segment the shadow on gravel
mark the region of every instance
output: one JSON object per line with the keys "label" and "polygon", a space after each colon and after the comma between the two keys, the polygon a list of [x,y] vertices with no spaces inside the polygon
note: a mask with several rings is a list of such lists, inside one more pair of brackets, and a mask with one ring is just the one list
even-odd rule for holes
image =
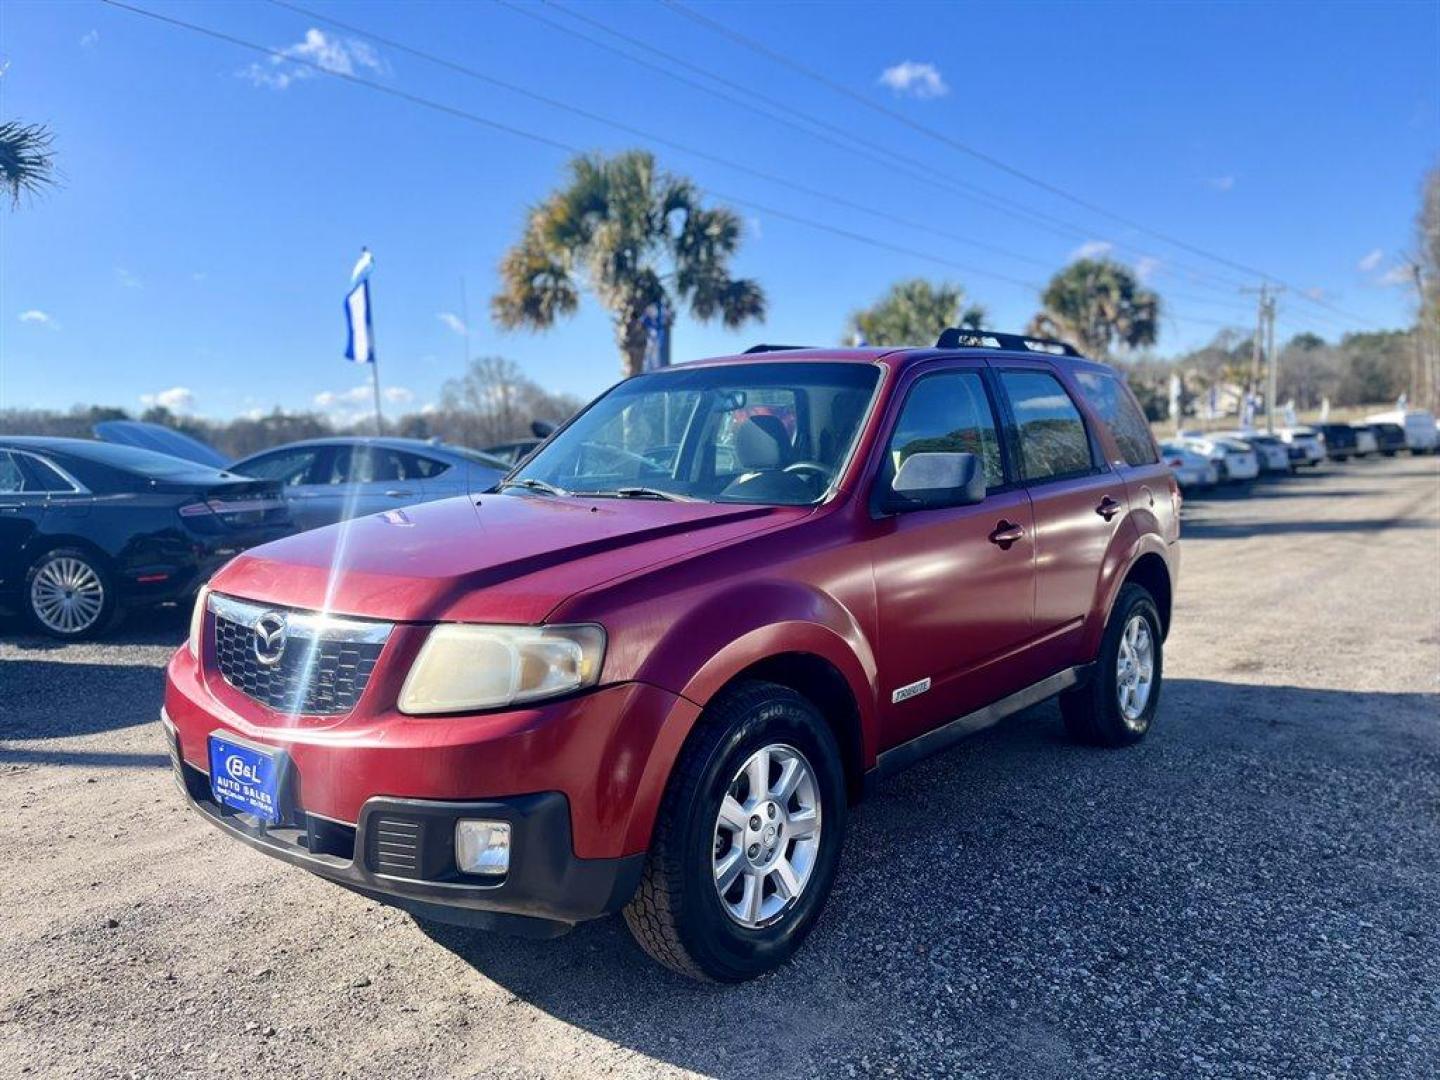
{"label": "shadow on gravel", "polygon": [[[571,1025],[648,1057],[716,1077],[846,1074],[840,1063],[907,1073],[943,1071],[1043,1077],[1193,1073],[1195,1055],[1277,1076],[1329,1072],[1340,1059],[1364,1073],[1368,1055],[1405,1051],[1404,1033],[1424,1009],[1439,934],[1428,915],[1440,898],[1431,867],[1440,850],[1432,822],[1440,765],[1437,695],[1362,693],[1176,679],[1165,684],[1160,722],[1144,744],[1120,752],[1082,748],[1066,741],[1053,702],[1030,710],[885,784],[852,814],[839,879],[825,916],[797,960],[771,977],[738,987],[702,986],[671,974],[641,955],[618,917],[587,924],[555,942],[528,942],[427,923],[422,931],[509,992]],[[1388,1049],[1347,1035],[1357,1024],[1387,1027]],[[1368,1060],[1383,1075],[1404,1059]]]}
{"label": "shadow on gravel", "polygon": [[[133,611],[126,615],[120,623],[93,642],[85,643],[96,647],[138,645],[180,646],[188,634],[189,610],[178,605]],[[24,620],[14,616],[0,617],[0,639],[23,651],[49,652],[71,648],[72,644],[37,634]]]}
{"label": "shadow on gravel", "polygon": [[1182,534],[1185,539],[1227,539],[1298,534],[1374,533],[1395,529],[1434,529],[1430,522],[1416,519],[1368,518],[1349,520],[1295,520],[1252,522],[1226,522],[1188,519],[1182,522]]}
{"label": "shadow on gravel", "polygon": [[[18,660],[0,660],[0,740],[51,739],[113,731],[155,721],[163,700],[163,675],[153,664],[126,665],[26,658]],[[11,760],[12,748],[0,746],[0,761]]]}

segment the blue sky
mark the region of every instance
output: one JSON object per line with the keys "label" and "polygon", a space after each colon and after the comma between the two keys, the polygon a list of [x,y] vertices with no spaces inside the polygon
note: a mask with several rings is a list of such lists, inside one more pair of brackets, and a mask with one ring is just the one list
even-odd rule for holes
{"label": "blue sky", "polygon": [[[0,115],[52,126],[64,187],[0,217],[0,407],[109,403],[137,410],[152,399],[216,418],[274,407],[357,410],[364,372],[344,363],[340,300],[362,243],[375,250],[376,333],[390,413],[423,407],[464,364],[461,278],[466,284],[472,353],[510,356],[544,386],[590,397],[618,377],[609,318],[594,304],[547,334],[501,333],[487,317],[498,261],[533,203],[561,178],[566,153],[89,0],[60,3],[9,0],[0,11]],[[1389,280],[1412,237],[1419,182],[1440,148],[1440,4],[722,4],[693,0],[696,9],[914,121],[1107,209],[1284,280],[1361,319],[1337,315],[1290,293],[1281,302],[1280,333],[1404,325],[1411,297]],[[1112,251],[1141,268],[1169,305],[1159,351],[1174,352],[1251,321],[1239,271],[1162,243],[960,153],[653,2],[575,4],[571,9],[921,164],[931,184],[700,92],[501,4],[308,3],[318,12],[667,138],[930,228],[905,226],[661,146],[661,163],[742,204],[748,232],[735,270],[760,279],[770,295],[768,323],[734,333],[682,320],[674,337],[676,359],[732,351],[758,340],[835,343],[848,313],[903,276],[959,280],[1001,328],[1021,328],[1037,306],[1033,289],[1077,251]],[[644,142],[269,3],[134,3],[572,145],[611,152]],[[968,183],[1026,208],[1011,216],[942,186]],[[775,214],[796,214],[906,250],[883,250]],[[551,6],[529,9],[598,38],[604,34]]]}

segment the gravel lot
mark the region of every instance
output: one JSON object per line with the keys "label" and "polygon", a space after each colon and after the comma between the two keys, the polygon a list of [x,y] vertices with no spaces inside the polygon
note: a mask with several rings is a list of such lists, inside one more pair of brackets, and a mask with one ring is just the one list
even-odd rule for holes
{"label": "gravel lot", "polygon": [[774,1076],[1429,1077],[1440,1075],[1440,459],[1400,458],[1334,467],[1258,487],[1254,498],[1220,496],[1188,502],[1184,567],[1158,728],[1140,748],[1110,753],[1067,745],[1053,704],[1031,710],[890,782],[856,813],[836,894],[810,944],[791,968],[740,989],[696,987],[647,962],[614,918],[543,944],[423,926],[227,840],[179,805],[156,724],[163,661],[184,632],[183,613],[154,618],[99,646],[57,647],[0,625],[0,806],[11,869],[0,878],[0,1075],[278,1077]]}

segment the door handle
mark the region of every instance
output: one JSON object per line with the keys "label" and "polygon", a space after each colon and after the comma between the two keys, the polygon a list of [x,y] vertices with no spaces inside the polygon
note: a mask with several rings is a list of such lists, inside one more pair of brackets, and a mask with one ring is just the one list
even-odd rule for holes
{"label": "door handle", "polygon": [[1024,531],[1021,526],[1002,519],[989,535],[988,539],[1003,550],[1008,550],[1010,546],[1024,537]]}
{"label": "door handle", "polygon": [[396,498],[409,497],[413,496],[413,492],[408,490],[390,489],[385,491],[386,497]]}
{"label": "door handle", "polygon": [[1110,521],[1121,508],[1121,504],[1108,496],[1105,496],[1094,511],[1106,521]]}

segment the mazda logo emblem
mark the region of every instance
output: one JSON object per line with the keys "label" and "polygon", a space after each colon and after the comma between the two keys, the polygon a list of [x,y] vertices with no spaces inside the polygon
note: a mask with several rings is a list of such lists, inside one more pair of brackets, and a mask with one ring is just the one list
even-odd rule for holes
{"label": "mazda logo emblem", "polygon": [[278,663],[282,657],[286,646],[288,634],[286,621],[284,615],[274,612],[268,612],[257,619],[253,627],[252,650],[257,661],[264,666],[272,666]]}

